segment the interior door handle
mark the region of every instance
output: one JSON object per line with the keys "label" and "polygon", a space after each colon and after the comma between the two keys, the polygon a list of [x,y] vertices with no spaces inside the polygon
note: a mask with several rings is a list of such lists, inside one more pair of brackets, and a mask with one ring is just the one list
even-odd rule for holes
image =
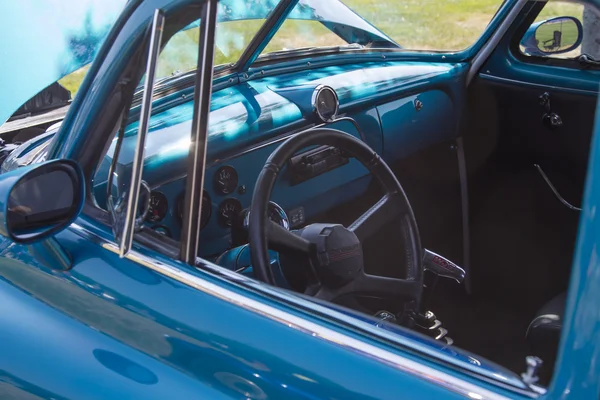
{"label": "interior door handle", "polygon": [[542,119],[544,124],[547,126],[552,128],[562,126],[563,122],[561,117],[557,114],[553,112],[549,113],[547,113],[543,115]]}
{"label": "interior door handle", "polygon": [[553,128],[562,126],[563,122],[561,117],[557,113],[553,112],[551,108],[550,97],[550,92],[545,92],[539,96],[539,101],[544,111],[542,118],[542,123],[549,128]]}

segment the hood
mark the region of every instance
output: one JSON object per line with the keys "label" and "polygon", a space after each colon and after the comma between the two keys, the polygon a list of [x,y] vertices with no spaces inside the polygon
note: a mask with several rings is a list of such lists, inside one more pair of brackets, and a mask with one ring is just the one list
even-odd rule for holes
{"label": "hood", "polygon": [[68,74],[91,62],[126,4],[127,0],[20,0],[6,2],[2,8],[3,23],[0,29],[0,112],[0,126],[22,105],[41,90]]}
{"label": "hood", "polygon": [[[20,0],[7,2],[3,7],[3,24],[0,28],[0,34],[3,39],[0,43],[0,126],[18,109],[43,89],[72,72],[92,62],[128,0]],[[350,43],[386,42],[395,47],[399,47],[391,39],[338,0],[334,0],[326,3],[320,0],[300,0],[288,18],[320,21]],[[266,18],[281,0],[265,0],[259,3],[253,3],[247,0],[223,0],[219,3],[218,22]],[[220,40],[229,42],[232,38],[226,34],[216,36],[216,45],[220,46]],[[196,27],[196,22],[187,28]]]}

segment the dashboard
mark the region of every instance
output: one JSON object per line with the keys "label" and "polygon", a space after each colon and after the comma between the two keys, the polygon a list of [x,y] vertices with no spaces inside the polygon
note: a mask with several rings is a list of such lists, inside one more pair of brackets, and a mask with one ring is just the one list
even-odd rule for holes
{"label": "dashboard", "polygon": [[[201,215],[200,256],[213,259],[233,247],[247,242],[245,223],[256,180],[269,155],[290,135],[317,126],[339,129],[364,141],[391,163],[428,146],[454,138],[458,132],[457,110],[462,109],[464,88],[459,84],[465,65],[400,62],[388,62],[327,67],[252,80],[213,92]],[[273,190],[269,212],[270,217],[287,228],[292,229],[299,227],[315,216],[326,216],[328,210],[357,197],[367,191],[371,177],[363,165],[332,148],[310,148],[293,157],[281,172]],[[187,169],[187,153],[193,108],[189,98],[155,106],[146,143],[143,179],[151,187],[150,207],[144,226],[177,240],[181,233]],[[122,183],[128,182],[136,141],[137,125],[133,122],[126,130],[115,171]],[[112,145],[96,177],[106,176],[115,150]],[[106,193],[106,180],[99,179],[95,185],[98,203],[102,205],[102,193]]]}

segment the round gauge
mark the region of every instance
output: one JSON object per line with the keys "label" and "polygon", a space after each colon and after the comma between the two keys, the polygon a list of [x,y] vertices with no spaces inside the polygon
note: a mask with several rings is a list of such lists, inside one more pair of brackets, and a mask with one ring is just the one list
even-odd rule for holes
{"label": "round gauge", "polygon": [[234,219],[239,215],[242,210],[241,203],[236,199],[231,198],[223,201],[219,206],[218,213],[218,217],[219,223],[225,226],[232,226]]}
{"label": "round gauge", "polygon": [[168,201],[164,194],[160,192],[152,191],[150,197],[150,201],[148,214],[146,219],[151,222],[157,222],[162,220],[165,216],[168,210]]}
{"label": "round gauge", "polygon": [[[201,225],[202,230],[208,223],[211,217],[212,209],[211,199],[207,191],[204,190],[202,200]],[[178,201],[177,210],[180,221],[183,221],[184,208],[185,200],[185,193],[183,193],[179,196]]]}
{"label": "round gauge", "polygon": [[[267,213],[268,218],[272,221],[288,230],[290,229],[290,224],[289,219],[283,208],[274,202],[270,201],[268,206]],[[247,209],[244,216],[244,228],[248,231],[249,223],[249,219],[250,213]]]}
{"label": "round gauge", "polygon": [[223,166],[217,170],[214,176],[214,182],[215,190],[219,193],[227,195],[235,191],[238,185],[238,175],[236,171],[233,167],[229,166]]}
{"label": "round gauge", "polygon": [[334,89],[328,86],[319,85],[313,94],[312,100],[312,104],[316,114],[319,119],[324,122],[330,122],[334,120],[339,110],[339,102],[337,94]]}

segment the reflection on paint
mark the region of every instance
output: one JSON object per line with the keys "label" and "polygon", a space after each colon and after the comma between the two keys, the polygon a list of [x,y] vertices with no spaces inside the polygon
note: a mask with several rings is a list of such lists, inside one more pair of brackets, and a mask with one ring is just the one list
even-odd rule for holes
{"label": "reflection on paint", "polygon": [[[126,0],[22,0],[3,2],[2,15],[2,28],[4,38],[18,38],[18,40],[0,40],[0,49],[3,61],[0,77],[0,124],[4,122],[18,107],[45,87],[93,60],[111,27],[125,5]],[[40,31],[31,27],[43,27]]]}

